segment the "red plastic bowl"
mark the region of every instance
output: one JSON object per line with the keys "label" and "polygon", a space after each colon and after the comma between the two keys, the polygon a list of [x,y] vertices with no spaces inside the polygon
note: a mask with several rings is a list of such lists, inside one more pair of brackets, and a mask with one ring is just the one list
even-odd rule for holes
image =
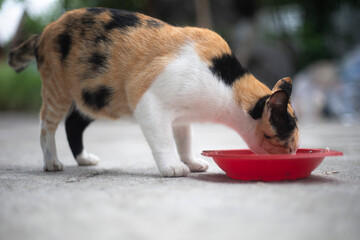
{"label": "red plastic bowl", "polygon": [[248,181],[250,180],[267,181],[293,180],[308,177],[315,168],[318,167],[325,157],[330,156],[343,156],[342,152],[335,151],[324,149],[298,149],[296,155],[286,154],[258,155],[246,149],[241,150],[225,150],[205,151],[201,152],[203,156],[212,157],[218,166],[230,177],[235,179]]}

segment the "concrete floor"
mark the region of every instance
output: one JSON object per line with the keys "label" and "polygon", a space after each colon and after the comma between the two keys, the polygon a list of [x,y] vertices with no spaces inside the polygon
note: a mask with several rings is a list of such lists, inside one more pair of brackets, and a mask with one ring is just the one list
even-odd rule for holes
{"label": "concrete floor", "polygon": [[[302,138],[302,147],[312,147],[336,149],[344,152],[344,157],[327,158],[313,173],[311,177],[302,180],[270,183],[236,181],[229,178],[207,157],[211,168],[205,173],[197,173],[184,178],[164,178],[160,176],[151,155],[150,150],[138,126],[130,121],[99,121],[90,126],[85,135],[85,143],[89,151],[98,155],[102,161],[97,167],[77,167],[69,149],[62,124],[57,134],[58,154],[65,167],[64,171],[55,173],[42,172],[42,156],[38,138],[39,132],[37,116],[20,114],[0,114],[0,239],[89,239],[238,239],[360,239],[360,159],[358,155],[360,148],[360,126],[346,127],[336,123],[303,124],[301,128]],[[194,126],[195,137],[194,150],[198,156],[203,149],[223,149],[246,148],[244,142],[233,132],[225,127],[205,124]]]}

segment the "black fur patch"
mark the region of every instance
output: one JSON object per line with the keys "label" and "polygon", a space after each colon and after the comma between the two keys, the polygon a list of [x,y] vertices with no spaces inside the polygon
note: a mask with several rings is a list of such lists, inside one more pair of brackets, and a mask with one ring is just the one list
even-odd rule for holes
{"label": "black fur patch", "polygon": [[96,22],[94,18],[90,15],[87,14],[85,15],[81,18],[81,24],[86,26],[87,27],[92,27],[90,26],[96,23]]}
{"label": "black fur patch", "polygon": [[90,107],[95,110],[99,110],[106,106],[110,101],[113,93],[113,91],[111,88],[104,86],[99,86],[98,89],[94,90],[88,90],[84,89],[82,92],[82,96],[85,103]]}
{"label": "black fur patch", "polygon": [[59,51],[61,54],[61,61],[64,61],[68,55],[70,51],[72,43],[72,39],[70,35],[69,34],[65,32],[65,33],[60,34],[57,39],[57,42],[59,46]]}
{"label": "black fur patch", "polygon": [[86,70],[85,72],[82,72],[78,74],[78,76],[81,80],[85,80],[95,78],[104,73],[108,68],[108,59],[109,55],[108,53],[100,52],[94,52],[90,54],[92,55],[86,55],[79,58],[79,64],[84,65]]}
{"label": "black fur patch", "polygon": [[111,41],[108,37],[103,34],[99,34],[101,35],[96,36],[94,40],[95,45],[96,45],[100,43],[104,43],[108,44],[112,42]]}
{"label": "black fur patch", "polygon": [[104,8],[87,8],[87,11],[94,14],[100,14],[106,11],[106,9]]}
{"label": "black fur patch", "polygon": [[106,68],[107,70],[108,66],[108,59],[107,55],[103,53],[95,52],[96,53],[92,53],[92,54],[88,60],[89,66],[91,71],[99,73],[103,73]]}
{"label": "black fur patch", "polygon": [[73,109],[67,117],[65,123],[66,131],[68,142],[74,157],[75,158],[82,152],[84,148],[83,145],[83,133],[85,129],[85,128],[94,120],[90,118],[85,116],[78,111],[74,106]]}
{"label": "black fur patch", "polygon": [[285,90],[284,91],[288,94],[286,95],[291,96],[292,88],[292,84],[291,84],[288,82],[284,80],[281,81],[283,82],[279,85],[279,89]]}
{"label": "black fur patch", "polygon": [[136,15],[136,14],[126,11],[122,10],[110,9],[109,10],[111,13],[112,19],[108,22],[104,26],[106,30],[111,30],[115,28],[122,29],[124,29],[130,27],[136,27],[140,25],[140,20]]}
{"label": "black fur patch", "polygon": [[212,59],[212,65],[210,69],[213,73],[214,74],[221,78],[222,81],[226,84],[231,86],[235,81],[237,79],[242,76],[249,72],[244,68],[243,68],[239,61],[238,61],[234,55],[224,54],[220,57],[216,57]]}
{"label": "black fur patch", "polygon": [[159,28],[163,26],[163,23],[160,22],[154,19],[149,19],[147,20],[146,21],[146,26],[150,28]]}
{"label": "black fur patch", "polygon": [[276,135],[279,139],[283,141],[288,139],[290,137],[294,130],[297,126],[296,122],[297,122],[296,116],[292,116],[286,111],[279,111],[281,112],[272,111],[271,114],[270,119],[270,123],[275,129],[277,134]]}
{"label": "black fur patch", "polygon": [[270,96],[271,95],[266,95],[258,100],[254,107],[249,111],[250,116],[255,120],[261,118],[262,116],[263,111],[266,101]]}
{"label": "black fur patch", "polygon": [[[96,20],[93,16],[92,14],[86,13],[88,14],[84,14],[80,19],[80,25],[78,25],[80,30],[80,34],[83,38],[85,36],[86,32],[91,32],[95,28]],[[77,27],[77,24],[70,24],[69,28],[72,28]]]}

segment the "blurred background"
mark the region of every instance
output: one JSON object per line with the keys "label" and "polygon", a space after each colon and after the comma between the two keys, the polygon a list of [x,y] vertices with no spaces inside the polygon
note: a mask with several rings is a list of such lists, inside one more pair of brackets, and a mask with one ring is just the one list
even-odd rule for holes
{"label": "blurred background", "polygon": [[176,26],[198,26],[212,29],[221,35],[229,44],[242,64],[246,67],[259,79],[272,88],[276,81],[285,76],[291,76],[294,83],[292,101],[300,121],[312,121],[325,118],[336,119],[348,124],[359,123],[360,100],[360,0],[256,0],[113,0],[0,0],[0,111],[18,111],[37,112],[41,105],[41,80],[34,63],[20,74],[16,74],[7,64],[7,55],[9,50],[34,33],[40,33],[48,23],[55,20],[67,10],[84,7],[108,7],[140,12],[158,18]]}

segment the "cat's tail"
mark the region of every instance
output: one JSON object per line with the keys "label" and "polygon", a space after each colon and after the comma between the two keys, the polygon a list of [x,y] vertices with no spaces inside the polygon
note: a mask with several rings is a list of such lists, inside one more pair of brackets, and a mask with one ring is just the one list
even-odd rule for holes
{"label": "cat's tail", "polygon": [[9,54],[8,64],[18,73],[25,69],[31,61],[35,59],[35,47],[39,38],[39,34],[35,35],[33,35],[26,41],[22,43],[18,46],[12,49]]}

